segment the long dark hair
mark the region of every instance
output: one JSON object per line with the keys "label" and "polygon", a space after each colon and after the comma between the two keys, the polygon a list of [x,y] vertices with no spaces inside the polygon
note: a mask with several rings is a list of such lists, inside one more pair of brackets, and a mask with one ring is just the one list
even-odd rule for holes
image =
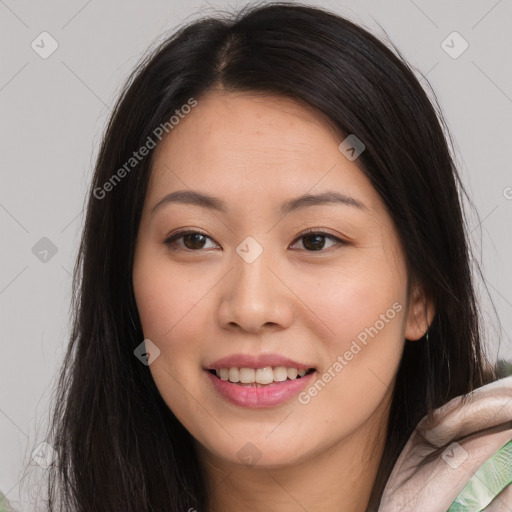
{"label": "long dark hair", "polygon": [[383,456],[367,510],[376,510],[387,479],[399,453],[420,419],[447,401],[497,378],[483,351],[462,198],[464,193],[450,149],[451,140],[434,95],[431,101],[403,57],[361,27],[329,11],[300,3],[250,4],[236,13],[198,19],[178,29],[146,56],[131,75],[114,108],[101,145],[90,190],[84,230],[74,271],[73,292],[73,328],[58,382],[58,390],[48,441],[59,457],[49,469],[48,509],[70,512],[119,511],[130,512],[208,510],[207,482],[199,463],[192,438],[163,401],[149,371],[133,354],[144,338],[134,298],[131,276],[136,238],[154,152],[127,168],[129,159],[156,134],[181,107],[212,90],[247,91],[283,95],[308,104],[324,114],[345,134],[355,134],[367,148],[359,158],[360,166],[384,201],[401,236],[410,280],[419,283],[435,304],[436,312],[427,340],[407,341],[396,379]]}

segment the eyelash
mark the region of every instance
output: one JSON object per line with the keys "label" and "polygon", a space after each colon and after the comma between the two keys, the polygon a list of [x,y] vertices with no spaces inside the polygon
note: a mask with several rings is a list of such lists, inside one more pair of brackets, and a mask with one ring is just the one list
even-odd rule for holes
{"label": "eyelash", "polygon": [[[213,239],[204,233],[194,230],[184,230],[174,234],[166,239],[162,242],[172,250],[178,250],[183,249],[189,252],[198,252],[203,249],[189,249],[185,247],[183,248],[176,247],[178,240],[189,234],[199,234],[213,241]],[[299,235],[292,244],[293,245],[303,238],[312,234],[320,235],[333,240],[337,242],[337,245],[347,245],[348,242],[327,232],[319,230],[316,228],[311,228]],[[334,246],[327,249],[321,249],[317,251],[312,251],[304,249],[306,252],[313,253],[323,253],[328,252],[336,247]]]}

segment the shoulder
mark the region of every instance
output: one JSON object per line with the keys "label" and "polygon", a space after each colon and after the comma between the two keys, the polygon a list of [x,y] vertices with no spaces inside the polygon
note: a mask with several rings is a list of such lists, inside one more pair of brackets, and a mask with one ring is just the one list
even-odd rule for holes
{"label": "shoulder", "polygon": [[[395,465],[384,490],[379,512],[387,512],[403,510],[427,510],[431,512],[446,512],[464,490],[467,497],[471,492],[470,486],[478,480],[477,471],[481,470],[480,474],[496,471],[496,461],[500,462],[501,480],[507,485],[501,486],[498,503],[501,499],[512,505],[512,477],[506,483],[507,473],[511,475],[510,453],[512,436],[512,375],[483,386],[466,395],[456,397],[435,411],[431,418],[423,418],[407,442]],[[497,503],[484,510],[491,512],[500,510]],[[509,463],[503,471],[503,462]],[[495,490],[494,497],[500,491]],[[457,510],[471,510],[461,508]]]}

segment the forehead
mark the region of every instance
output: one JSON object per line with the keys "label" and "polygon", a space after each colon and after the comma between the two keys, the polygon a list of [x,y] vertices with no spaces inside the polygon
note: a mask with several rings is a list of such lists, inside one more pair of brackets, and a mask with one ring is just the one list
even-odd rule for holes
{"label": "forehead", "polygon": [[313,108],[286,97],[236,92],[215,91],[197,100],[197,106],[185,115],[157,147],[148,192],[154,198],[170,191],[185,188],[208,190],[218,196],[243,204],[258,196],[259,200],[280,201],[290,196],[334,190],[353,196],[365,197],[365,202],[371,210],[378,198],[369,181],[361,170],[357,161],[350,161],[339,151],[338,146],[344,137],[327,116]]}

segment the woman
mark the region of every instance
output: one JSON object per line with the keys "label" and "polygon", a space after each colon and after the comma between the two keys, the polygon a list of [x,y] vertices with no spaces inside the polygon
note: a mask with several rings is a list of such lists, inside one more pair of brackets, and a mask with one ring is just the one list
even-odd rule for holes
{"label": "woman", "polygon": [[50,469],[48,510],[198,511],[265,510],[349,511],[454,510],[477,498],[479,510],[511,509],[511,487],[502,477],[487,497],[476,496],[474,473],[487,461],[505,475],[511,429],[512,377],[500,379],[484,356],[459,191],[463,191],[444,134],[442,120],[407,64],[367,31],[330,12],[296,3],[246,7],[233,18],[209,18],[189,24],[163,42],[134,72],[114,108],[98,157],[75,274],[73,331],[62,371],[49,441],[59,458]]}

